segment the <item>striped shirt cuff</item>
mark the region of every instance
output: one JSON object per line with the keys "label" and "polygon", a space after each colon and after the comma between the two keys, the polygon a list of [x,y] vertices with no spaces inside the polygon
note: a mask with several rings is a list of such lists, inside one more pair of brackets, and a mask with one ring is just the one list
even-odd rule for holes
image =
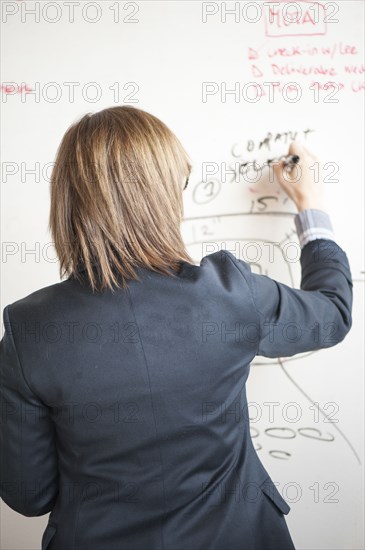
{"label": "striped shirt cuff", "polygon": [[335,240],[334,232],[332,224],[328,214],[322,210],[308,208],[297,213],[294,219],[295,224],[299,240],[300,246],[302,248],[310,241],[321,238]]}

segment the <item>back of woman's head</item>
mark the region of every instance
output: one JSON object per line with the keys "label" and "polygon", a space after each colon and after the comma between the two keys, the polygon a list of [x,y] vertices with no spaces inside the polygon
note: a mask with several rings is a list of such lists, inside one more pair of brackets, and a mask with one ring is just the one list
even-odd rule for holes
{"label": "back of woman's head", "polygon": [[84,116],[67,130],[59,146],[51,179],[51,200],[49,226],[60,263],[60,276],[71,275],[81,281],[81,267],[86,275],[93,290],[117,287],[125,287],[127,279],[139,279],[135,269],[138,265],[170,276],[178,269],[180,261],[192,262],[181,237],[180,226],[183,215],[182,189],[191,169],[190,159],[180,142],[164,123],[151,114],[131,106],[117,106]]}

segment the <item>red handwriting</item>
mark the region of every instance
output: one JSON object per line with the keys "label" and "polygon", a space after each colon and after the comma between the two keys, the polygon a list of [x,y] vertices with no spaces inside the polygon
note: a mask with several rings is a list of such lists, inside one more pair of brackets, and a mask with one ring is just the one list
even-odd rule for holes
{"label": "red handwriting", "polygon": [[363,74],[365,71],[365,67],[363,63],[362,65],[356,66],[345,66],[344,68],[346,73],[351,74]]}
{"label": "red handwriting", "polygon": [[[265,32],[266,36],[274,37],[285,36],[322,35],[327,33],[326,13],[325,8],[322,4],[310,2],[290,3],[284,1],[279,3],[275,2],[274,6],[267,5],[265,12]],[[313,7],[317,8],[314,11]]]}
{"label": "red handwriting", "polygon": [[[333,59],[337,55],[343,56],[348,55],[357,55],[358,53],[356,46],[336,42],[329,46],[312,46],[302,47],[298,45],[293,45],[286,47],[268,49],[267,54],[268,58],[278,57],[292,57],[309,55],[308,56],[328,55]],[[253,48],[249,48],[249,59],[258,59],[258,53]]]}
{"label": "red handwriting", "polygon": [[[312,82],[307,88],[313,91],[313,85],[317,85],[316,90],[329,90],[332,86],[335,94],[343,90],[356,93],[365,91],[365,87],[361,78],[365,73],[365,65],[361,61],[359,49],[355,44],[342,41],[337,41],[325,44],[320,44],[309,41],[305,44],[290,43],[283,46],[274,47],[270,45],[256,49],[252,46],[248,46],[247,55],[248,59],[251,63],[250,71],[261,93],[261,97],[268,95],[265,85],[270,85],[275,91],[298,94],[298,87],[303,89],[303,81],[311,78]],[[315,82],[313,77],[325,77],[324,82]]]}
{"label": "red handwriting", "polygon": [[364,92],[365,90],[365,83],[363,82],[358,82],[352,81],[351,86],[352,91],[356,93],[359,92]]}
{"label": "red handwriting", "polygon": [[24,92],[28,92],[32,91],[32,88],[28,87],[28,85],[23,83],[19,85],[15,83],[9,84],[10,83],[6,84],[1,84],[1,91],[7,94],[12,94]]}
{"label": "red handwriting", "polygon": [[324,67],[323,65],[313,66],[304,66],[302,65],[298,66],[294,66],[290,64],[283,65],[271,64],[271,68],[274,75],[285,75],[289,76],[293,74],[308,75],[321,75],[336,76],[337,74],[335,68],[331,67]]}
{"label": "red handwriting", "polygon": [[313,89],[314,85],[315,86],[320,90],[331,90],[331,87],[332,88],[337,91],[337,90],[341,90],[345,88],[345,84],[342,82],[325,82],[323,83],[315,81],[312,81],[310,84],[309,89]]}

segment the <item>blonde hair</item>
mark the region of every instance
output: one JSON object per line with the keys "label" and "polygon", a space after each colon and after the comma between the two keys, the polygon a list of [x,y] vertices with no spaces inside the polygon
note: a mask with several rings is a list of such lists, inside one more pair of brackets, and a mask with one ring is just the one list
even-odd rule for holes
{"label": "blonde hair", "polygon": [[49,227],[60,264],[60,277],[70,275],[81,281],[80,267],[86,272],[92,290],[100,291],[106,288],[125,288],[127,279],[139,279],[135,268],[139,266],[174,277],[181,261],[194,262],[186,250],[179,228],[183,217],[182,189],[192,167],[189,157],[174,133],[160,120],[151,114],[131,106],[115,106],[93,114],[89,113],[68,128],[59,146],[51,178]]}

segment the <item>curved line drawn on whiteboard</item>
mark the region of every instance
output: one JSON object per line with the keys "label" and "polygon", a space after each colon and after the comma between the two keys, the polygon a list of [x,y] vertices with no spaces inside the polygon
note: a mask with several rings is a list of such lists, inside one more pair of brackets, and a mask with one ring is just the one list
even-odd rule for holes
{"label": "curved line drawn on whiteboard", "polygon": [[[256,437],[258,437],[259,433],[259,430],[251,425],[250,428],[250,433],[251,439],[252,439]],[[253,433],[254,432],[256,433]]]}
{"label": "curved line drawn on whiteboard", "polygon": [[205,204],[215,199],[218,195],[221,190],[221,183],[219,179],[215,178],[211,178],[205,182],[201,181],[194,186],[193,195],[193,201],[197,204]]}
{"label": "curved line drawn on whiteboard", "polygon": [[[328,418],[325,412],[304,390],[294,379],[287,371],[284,366],[280,357],[279,359],[279,364],[281,369],[291,382],[302,394],[312,405],[316,404],[320,412],[324,418]],[[361,464],[361,460],[354,447],[347,436],[345,434],[335,423],[332,423],[332,427],[337,431],[347,444],[356,458],[359,464]]]}
{"label": "curved line drawn on whiteboard", "polygon": [[[330,437],[322,437],[320,436],[321,432],[317,428],[309,427],[304,427],[302,428],[298,428],[298,432],[303,436],[305,437],[309,437],[314,439],[318,439],[322,441],[332,442],[336,438],[331,434],[326,434]],[[312,435],[304,433],[302,433],[303,430],[307,430],[309,431],[311,430],[317,432],[318,435]]]}
{"label": "curved line drawn on whiteboard", "polygon": [[[235,239],[234,237],[229,239],[229,241],[233,240],[233,241],[237,242],[238,240],[243,241],[248,241],[249,244],[253,242],[257,243],[261,242],[279,249],[282,253],[281,243],[275,242],[268,239],[248,238],[243,239],[239,238]],[[268,271],[266,267],[265,270],[262,265],[254,261],[248,262],[252,270],[254,271],[252,268],[255,267],[257,268],[257,272],[261,274],[264,272],[265,275],[268,275]],[[290,263],[286,261],[287,272],[288,270],[288,276],[293,287],[294,285],[294,280],[293,275],[290,268]],[[188,243],[187,241],[186,246],[190,246],[198,244],[203,244],[208,242],[206,241],[197,241]],[[226,242],[228,239],[222,239],[222,242]]]}
{"label": "curved line drawn on whiteboard", "polygon": [[[293,439],[297,436],[294,430],[290,428],[284,427],[271,427],[265,429],[265,434],[271,437],[273,437],[281,439]],[[275,430],[276,430],[280,433],[278,434],[272,434],[271,432]],[[283,434],[287,433],[287,435]]]}
{"label": "curved line drawn on whiteboard", "polygon": [[[287,220],[288,216],[293,218],[296,213],[276,211],[270,212],[255,212],[257,213],[242,212],[224,215],[187,217],[182,222],[191,229],[190,238],[184,240],[187,247],[199,246],[201,250],[202,245],[211,242],[215,245],[232,241],[241,243],[246,242],[265,243],[270,244],[281,252],[281,259],[285,261],[281,265],[281,273],[285,270],[285,275],[292,287],[295,287],[295,279],[291,264],[282,252],[283,246],[297,233],[293,227],[289,232],[284,230],[285,237],[276,242],[270,239],[242,237],[242,234],[236,238],[232,236],[234,228],[229,227],[232,222],[236,228],[237,216],[253,219],[263,216],[270,218],[274,216]],[[265,366],[270,364],[279,365],[292,384],[312,405],[316,404],[323,417],[328,419],[329,417],[322,408],[318,407],[318,403],[309,396],[287,371],[284,366],[284,362],[290,362],[310,356],[319,351],[313,351],[295,355],[294,357],[281,358],[275,359],[263,358],[264,360],[255,360],[251,363],[254,367]],[[360,458],[353,445],[347,436],[336,424],[332,423],[332,427],[346,443],[359,464],[361,464]],[[336,438],[330,433],[330,439],[325,439],[302,431],[312,432],[318,429],[311,427],[302,427],[298,434],[312,440],[333,442]],[[261,263],[256,261],[248,261],[252,270],[261,274],[265,273],[269,277],[268,269]],[[288,450],[272,449],[267,452],[272,458],[283,459],[280,453],[284,454],[287,460],[292,455]],[[255,447],[256,451],[264,449],[263,445],[257,441]],[[220,249],[225,248],[229,250],[228,246],[221,246]],[[253,437],[258,437],[259,432]],[[268,435],[267,429],[264,434]],[[191,253],[193,259],[195,254]]]}
{"label": "curved line drawn on whiteboard", "polygon": [[[268,454],[274,458],[275,458],[283,460],[287,460],[288,458],[288,457],[292,456],[290,452],[279,450],[270,450]],[[276,456],[276,453],[280,454],[279,455],[279,456]],[[280,456],[282,455],[284,455],[285,456]]]}

